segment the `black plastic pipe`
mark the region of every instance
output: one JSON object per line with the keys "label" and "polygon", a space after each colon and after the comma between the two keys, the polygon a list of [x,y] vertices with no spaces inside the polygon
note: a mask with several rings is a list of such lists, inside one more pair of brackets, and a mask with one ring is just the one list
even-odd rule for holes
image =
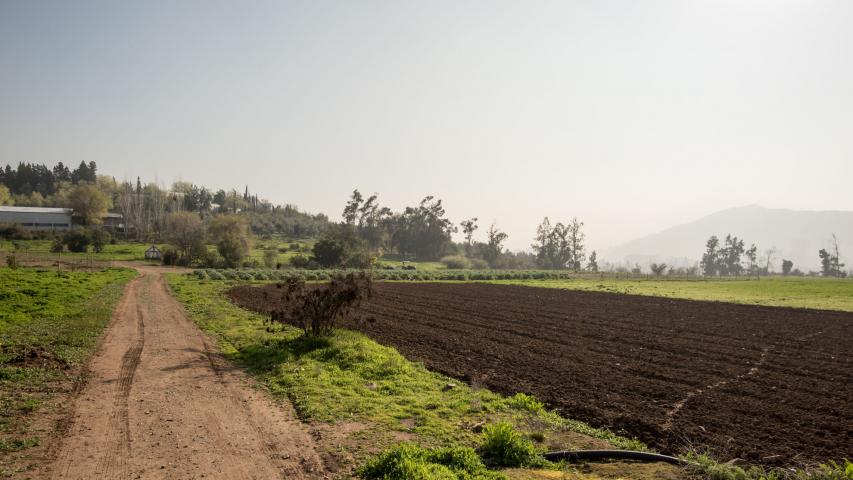
{"label": "black plastic pipe", "polygon": [[663,462],[678,465],[686,465],[687,462],[672,456],[646,452],[623,450],[578,450],[574,451],[560,451],[545,453],[544,458],[549,461],[556,462],[562,460],[573,462],[583,460],[633,460],[647,462]]}

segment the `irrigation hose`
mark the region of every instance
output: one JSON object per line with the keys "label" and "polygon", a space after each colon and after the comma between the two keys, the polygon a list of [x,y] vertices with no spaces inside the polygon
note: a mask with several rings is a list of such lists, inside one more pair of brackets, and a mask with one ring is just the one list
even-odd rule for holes
{"label": "irrigation hose", "polygon": [[577,450],[575,451],[557,451],[544,454],[544,458],[549,461],[556,462],[562,460],[573,462],[583,460],[634,460],[646,462],[663,462],[678,465],[684,465],[688,464],[684,460],[671,456],[653,453],[627,450]]}

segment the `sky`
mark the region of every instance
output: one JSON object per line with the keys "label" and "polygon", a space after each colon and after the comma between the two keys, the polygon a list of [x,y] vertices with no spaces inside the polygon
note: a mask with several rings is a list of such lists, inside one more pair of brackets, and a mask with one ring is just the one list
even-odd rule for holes
{"label": "sky", "polygon": [[442,199],[452,221],[479,217],[481,239],[491,222],[509,234],[508,248],[526,249],[544,215],[553,221],[583,220],[590,248],[603,249],[722,209],[747,204],[807,210],[853,210],[853,2],[816,0],[482,1],[232,1],[58,2],[0,0],[0,164],[96,161],[101,172],[120,179],[185,180],[215,188],[248,188],[275,203],[288,203],[338,219],[347,197],[355,187],[397,210],[430,194]]}

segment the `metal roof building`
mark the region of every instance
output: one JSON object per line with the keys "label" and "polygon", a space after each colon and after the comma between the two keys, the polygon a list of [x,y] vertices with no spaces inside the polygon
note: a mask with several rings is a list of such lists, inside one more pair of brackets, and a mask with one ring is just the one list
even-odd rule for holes
{"label": "metal roof building", "polygon": [[66,230],[72,227],[72,209],[64,208],[18,207],[13,206],[0,206],[0,224],[16,224],[28,229],[41,230]]}

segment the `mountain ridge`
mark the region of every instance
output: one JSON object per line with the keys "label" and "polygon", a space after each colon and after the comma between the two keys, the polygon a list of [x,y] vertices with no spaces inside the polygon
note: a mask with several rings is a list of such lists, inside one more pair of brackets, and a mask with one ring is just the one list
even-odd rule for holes
{"label": "mountain ridge", "polygon": [[606,250],[605,258],[614,263],[624,263],[646,265],[651,262],[665,262],[671,265],[682,266],[694,265],[699,261],[705,248],[705,243],[712,234],[722,239],[728,234],[742,238],[748,248],[754,242],[757,246],[762,257],[770,247],[777,249],[771,265],[773,270],[780,271],[782,258],[792,260],[795,267],[805,271],[819,269],[818,249],[830,248],[832,233],[836,234],[839,242],[841,261],[851,266],[847,261],[853,253],[853,211],[841,210],[797,210],[781,208],[767,208],[754,204],[717,211],[690,222],[673,226],[656,233],[641,237]]}

